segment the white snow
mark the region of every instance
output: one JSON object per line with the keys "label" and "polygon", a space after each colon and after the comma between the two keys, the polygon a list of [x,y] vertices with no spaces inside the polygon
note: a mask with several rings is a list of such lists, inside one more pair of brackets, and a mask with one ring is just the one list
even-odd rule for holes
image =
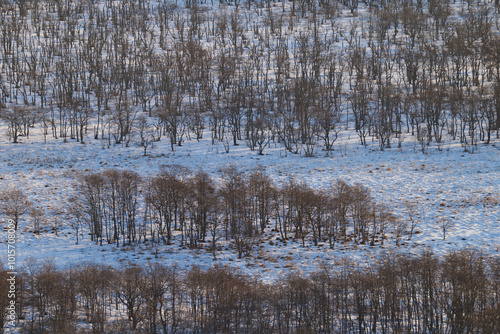
{"label": "white snow", "polygon": [[[118,146],[103,149],[100,141],[87,138],[85,144],[51,139],[45,144],[41,134],[35,132],[29,139],[23,138],[21,144],[11,144],[5,136],[0,137],[0,188],[15,187],[23,190],[34,204],[44,210],[43,224],[45,232],[34,235],[32,221],[27,214],[22,217],[17,235],[18,267],[28,258],[40,260],[53,259],[56,264],[63,266],[89,261],[119,266],[122,262],[160,261],[166,264],[176,264],[183,269],[194,266],[207,267],[217,264],[240,268],[245,273],[259,276],[266,281],[274,280],[294,269],[305,273],[316,270],[323,263],[334,263],[338,258],[347,257],[361,263],[370,263],[379,253],[390,251],[417,252],[430,247],[438,256],[454,249],[473,247],[480,249],[490,256],[498,256],[500,248],[500,140],[488,145],[481,144],[474,154],[465,153],[460,145],[447,138],[442,148],[430,147],[424,155],[409,135],[401,149],[396,148],[379,151],[375,142],[366,147],[360,146],[356,135],[351,131],[343,132],[335,146],[336,150],[327,155],[321,150],[312,158],[287,153],[281,147],[267,149],[262,157],[253,152],[243,143],[238,147],[231,146],[228,155],[222,147],[212,146],[209,139],[189,141],[172,153],[166,140],[156,143],[150,155],[144,157],[142,148]],[[86,227],[78,245],[70,216],[64,211],[69,199],[74,193],[78,173],[113,168],[134,170],[144,177],[152,176],[164,165],[182,164],[194,171],[201,168],[208,172],[217,180],[222,166],[233,164],[243,171],[248,172],[262,165],[278,186],[291,175],[317,189],[327,189],[333,181],[341,178],[352,184],[359,182],[369,188],[376,202],[386,204],[401,218],[408,220],[404,202],[414,203],[419,223],[411,240],[404,234],[404,245],[397,246],[391,233],[384,246],[357,245],[353,243],[338,244],[331,251],[326,243],[316,248],[310,240],[303,249],[300,240],[283,243],[275,240],[279,232],[271,232],[272,224],[262,238],[255,243],[251,258],[237,259],[237,251],[220,239],[221,250],[214,261],[211,253],[204,249],[193,250],[181,249],[176,241],[171,246],[144,244],[117,249],[114,245],[98,246],[91,242]],[[448,218],[453,224],[444,241],[440,222]],[[6,255],[7,232],[0,229],[1,253]]]}

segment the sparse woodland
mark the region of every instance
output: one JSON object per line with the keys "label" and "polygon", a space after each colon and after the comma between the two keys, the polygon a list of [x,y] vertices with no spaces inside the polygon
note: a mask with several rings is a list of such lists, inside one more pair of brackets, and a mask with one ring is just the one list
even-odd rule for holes
{"label": "sparse woodland", "polygon": [[[19,278],[21,292],[18,297],[18,317],[23,320],[20,332],[25,333],[280,333],[497,333],[500,329],[500,302],[498,294],[500,287],[500,263],[498,258],[488,259],[478,251],[455,251],[440,259],[427,251],[417,256],[389,254],[371,268],[362,268],[348,261],[325,267],[307,276],[292,273],[275,283],[266,283],[219,266],[205,271],[196,267],[184,272],[174,266],[152,265],[141,267],[131,265],[116,269],[101,265],[86,263],[60,270],[51,262],[39,263],[29,262]],[[3,303],[4,294],[0,294],[0,303]],[[0,270],[1,278],[7,273]]]}
{"label": "sparse woodland", "polygon": [[[327,190],[315,190],[291,177],[282,187],[277,187],[261,169],[247,176],[231,165],[223,169],[223,179],[218,187],[208,174],[202,171],[193,174],[180,165],[161,169],[159,174],[144,182],[136,173],[128,171],[106,170],[100,173],[88,173],[81,176],[77,195],[70,212],[88,227],[90,238],[97,244],[115,244],[119,246],[148,242],[171,245],[175,236],[175,242],[182,246],[195,248],[208,246],[216,257],[219,238],[233,241],[239,258],[251,254],[252,244],[267,228],[280,233],[279,240],[285,243],[292,239],[305,245],[306,241],[314,244],[327,243],[332,250],[337,242],[369,243],[373,246],[383,244],[388,231],[397,231],[398,227],[407,230],[407,222],[393,214],[387,206],[376,203],[371,196],[369,189],[360,184],[349,185],[343,180],[334,181]],[[394,233],[398,244],[400,235]],[[141,206],[143,215],[138,214]]]}
{"label": "sparse woodland", "polygon": [[[342,132],[350,132],[362,147],[372,145],[383,151],[403,146],[409,136],[423,154],[432,146],[440,150],[446,141],[460,144],[465,152],[473,153],[483,145],[492,145],[500,140],[500,0],[400,0],[182,1],[153,0],[0,0],[0,122],[11,145],[23,145],[35,131],[44,142],[78,142],[85,146],[97,143],[103,150],[136,148],[147,157],[159,141],[167,142],[169,151],[183,150],[183,143],[206,139],[228,151],[234,146],[246,146],[260,156],[272,147],[308,158],[336,154],[336,141]],[[500,333],[500,261],[477,250],[454,250],[442,258],[424,250],[418,255],[388,254],[369,267],[343,260],[306,275],[292,272],[271,284],[224,267],[182,269],[157,263],[114,267],[86,262],[63,268],[52,262],[27,261],[17,279],[17,313],[21,333],[490,333]],[[198,166],[169,165],[146,177],[128,169],[77,170],[72,196],[63,210],[71,217],[76,244],[83,238],[90,238],[96,250],[104,244],[123,249],[139,244],[208,251],[215,260],[224,246],[240,258],[255,256],[254,248],[266,231],[280,236],[271,241],[335,249],[341,244],[381,246],[388,242],[400,247],[418,231],[417,206],[405,202],[405,218],[393,213],[389,203],[378,203],[365,184],[337,179],[317,190],[292,177],[278,184],[262,168],[245,173],[232,164],[221,168],[218,179]],[[44,232],[40,222],[45,212],[30,201],[24,190],[11,188],[0,193],[0,212],[13,219],[17,230],[20,218],[29,215],[36,235]],[[444,240],[452,222],[444,218],[439,225]],[[0,283],[0,310],[9,303]],[[5,313],[0,311],[0,334],[3,330]],[[0,280],[8,274],[0,267]]]}
{"label": "sparse woodland", "polygon": [[458,140],[466,151],[473,152],[479,142],[489,143],[500,134],[500,41],[498,1],[297,1],[283,2],[261,1],[236,1],[222,2],[188,1],[184,4],[170,1],[90,1],[55,0],[51,1],[1,1],[0,88],[1,118],[8,128],[7,135],[15,144],[35,129],[43,132],[45,139],[54,138],[77,141],[102,140],[104,147],[119,144],[142,146],[145,154],[155,141],[168,140],[172,150],[179,149],[184,141],[210,136],[213,143],[220,142],[227,146],[244,144],[261,155],[269,145],[279,145],[290,152],[313,156],[320,150],[333,151],[338,133],[344,129],[355,130],[363,146],[371,139],[383,150],[403,143],[405,134],[418,138],[423,152],[430,143],[441,145],[446,140]]}

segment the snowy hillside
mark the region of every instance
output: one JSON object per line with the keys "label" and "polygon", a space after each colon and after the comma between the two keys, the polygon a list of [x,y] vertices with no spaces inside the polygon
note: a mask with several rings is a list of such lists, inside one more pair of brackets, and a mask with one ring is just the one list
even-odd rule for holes
{"label": "snowy hillside", "polygon": [[[148,156],[144,156],[140,147],[125,147],[119,146],[103,149],[98,141],[89,140],[85,145],[52,140],[47,143],[41,142],[38,134],[20,144],[8,143],[3,137],[0,148],[2,189],[13,187],[22,189],[35,206],[43,209],[42,232],[35,235],[32,220],[29,215],[22,216],[18,234],[19,264],[31,257],[40,260],[51,258],[61,266],[87,261],[117,265],[129,261],[140,263],[148,261],[179,265],[182,269],[194,266],[211,267],[214,263],[240,267],[244,272],[273,281],[291,269],[307,272],[316,270],[322,262],[331,263],[336,259],[346,257],[361,263],[369,263],[381,252],[394,251],[418,253],[427,248],[442,256],[450,250],[471,247],[481,249],[493,256],[498,256],[500,249],[500,192],[498,185],[500,178],[500,154],[496,145],[482,146],[473,154],[465,153],[459,144],[444,145],[440,151],[431,147],[426,155],[414,147],[419,143],[405,142],[401,149],[392,149],[381,152],[375,146],[361,147],[355,139],[348,139],[352,133],[346,132],[339,138],[338,149],[325,156],[324,151],[312,158],[291,154],[285,155],[282,149],[270,149],[262,157],[244,147],[231,147],[229,154],[220,147],[213,147],[208,140],[186,142],[178,151],[170,152],[167,144],[157,143]],[[404,203],[413,203],[416,234],[409,241],[407,231],[403,236],[403,245],[397,246],[392,232],[384,245],[375,247],[351,243],[345,245],[337,244],[334,250],[330,250],[327,242],[316,248],[308,241],[304,249],[299,240],[284,244],[275,240],[280,235],[272,230],[273,222],[254,247],[250,257],[238,260],[236,250],[227,247],[225,240],[218,241],[222,247],[215,261],[209,249],[180,249],[175,238],[172,245],[141,244],[116,249],[113,245],[95,246],[88,235],[88,227],[84,226],[77,246],[73,218],[67,212],[69,198],[74,196],[78,173],[116,168],[134,170],[146,178],[158,172],[161,165],[182,165],[194,170],[202,168],[216,179],[220,177],[221,167],[231,164],[248,173],[258,166],[264,166],[266,171],[278,185],[292,175],[315,189],[328,188],[333,180],[342,179],[351,184],[358,182],[369,188],[376,201],[387,204],[402,220],[409,221],[409,211]],[[443,241],[442,223],[445,219],[453,223]]]}

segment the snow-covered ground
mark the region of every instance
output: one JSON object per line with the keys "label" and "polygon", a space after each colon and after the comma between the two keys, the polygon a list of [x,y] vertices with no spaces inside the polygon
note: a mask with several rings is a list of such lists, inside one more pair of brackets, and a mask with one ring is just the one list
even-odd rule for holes
{"label": "snow-covered ground", "polygon": [[[344,257],[363,263],[371,263],[381,252],[396,251],[417,253],[430,247],[439,256],[451,250],[469,247],[481,249],[490,256],[500,256],[500,140],[495,138],[490,145],[480,144],[474,154],[465,153],[459,142],[446,137],[443,145],[438,148],[434,143],[424,154],[413,136],[406,134],[401,149],[395,147],[380,152],[377,142],[361,147],[357,134],[352,130],[341,132],[332,152],[328,154],[318,148],[314,157],[310,158],[289,153],[282,147],[271,144],[262,157],[251,151],[242,140],[239,146],[231,146],[227,154],[223,143],[213,146],[207,133],[202,141],[189,140],[172,152],[166,139],[154,144],[154,148],[144,157],[142,148],[133,143],[128,148],[122,145],[109,147],[101,141],[87,137],[84,144],[50,138],[45,144],[40,127],[34,129],[29,139],[22,137],[19,144],[12,144],[6,136],[6,124],[0,123],[0,191],[10,187],[22,189],[35,206],[42,208],[45,212],[42,222],[44,233],[33,234],[33,223],[27,214],[22,217],[17,235],[18,268],[30,257],[38,260],[53,259],[56,264],[62,266],[90,261],[118,266],[124,262],[161,261],[166,264],[177,264],[184,269],[193,266],[209,267],[215,264],[237,267],[246,273],[261,277],[265,281],[273,280],[293,270],[308,272],[315,270],[323,263],[332,263]],[[276,240],[279,234],[268,229],[263,237],[255,243],[251,257],[238,260],[236,251],[220,239],[221,250],[215,260],[209,251],[204,249],[181,249],[176,241],[171,246],[143,244],[118,249],[113,245],[98,246],[91,242],[86,226],[77,245],[73,222],[67,212],[68,203],[74,192],[78,174],[87,171],[99,171],[111,168],[134,170],[144,177],[153,176],[163,165],[183,165],[195,171],[201,168],[218,180],[222,166],[233,164],[243,171],[249,172],[261,165],[278,185],[291,175],[317,189],[330,187],[331,183],[340,178],[351,184],[358,182],[369,188],[376,202],[387,205],[402,219],[409,220],[406,204],[413,205],[418,223],[411,241],[405,234],[403,244],[398,247],[391,233],[384,246],[359,245],[352,243],[338,244],[331,251],[326,243],[314,247],[310,241],[303,248],[300,241],[290,241],[285,244]],[[334,44],[338,47],[346,45],[351,30],[360,34],[366,33],[366,8],[361,8],[359,23],[346,10],[335,22],[346,35],[338,36]],[[0,262],[7,262],[7,231],[0,229]],[[292,31],[301,31],[306,28],[308,20],[303,18]],[[450,227],[443,241],[442,221],[450,222]],[[266,16],[248,18],[259,27]],[[258,40],[250,28],[246,33],[249,41]],[[285,7],[274,6],[273,12],[285,12]],[[330,31],[326,20],[322,29]],[[5,223],[7,217],[0,216],[0,222]],[[460,11],[457,3],[454,13]],[[294,61],[292,51],[290,61]]]}
{"label": "snow-covered ground", "polygon": [[[86,144],[50,139],[45,144],[41,133],[35,129],[30,139],[22,138],[20,144],[11,144],[4,135],[6,129],[2,125],[0,132],[0,189],[14,187],[23,190],[34,204],[44,210],[43,224],[45,232],[38,235],[33,233],[33,223],[27,214],[21,218],[17,243],[19,268],[29,258],[40,260],[53,259],[56,264],[62,266],[89,261],[119,266],[123,262],[159,261],[185,268],[193,266],[208,267],[216,264],[237,267],[246,273],[260,277],[265,281],[271,281],[293,270],[308,272],[319,268],[322,263],[332,263],[346,256],[360,263],[371,263],[381,252],[396,251],[417,253],[429,247],[439,256],[453,249],[473,247],[483,250],[488,256],[500,256],[500,142],[497,138],[490,146],[481,144],[474,154],[465,153],[460,144],[447,138],[441,149],[430,147],[424,155],[411,135],[406,137],[402,147],[380,151],[376,142],[362,148],[354,131],[343,132],[328,156],[321,150],[312,158],[287,153],[283,148],[271,146],[262,157],[249,150],[243,142],[226,153],[223,146],[212,146],[209,139],[187,141],[173,153],[166,140],[156,143],[149,156],[143,156],[143,149],[135,145],[103,148],[101,141],[88,138]],[[271,231],[271,226],[261,240],[255,242],[251,258],[238,259],[236,251],[220,240],[221,249],[215,261],[208,250],[181,249],[175,240],[172,246],[144,244],[116,249],[114,245],[98,246],[91,242],[86,226],[82,237],[77,245],[72,221],[65,210],[76,185],[78,173],[113,168],[134,170],[144,177],[152,176],[164,165],[183,165],[195,171],[201,168],[217,179],[223,166],[233,164],[243,171],[250,171],[258,166],[264,166],[266,171],[278,185],[292,175],[316,189],[329,187],[331,182],[340,178],[351,184],[358,182],[368,187],[377,203],[387,204],[401,219],[410,219],[404,203],[413,203],[418,221],[417,232],[410,241],[405,234],[403,246],[397,246],[394,238],[390,235],[384,246],[371,247],[367,245],[338,244],[331,251],[326,244],[316,247],[307,241],[305,249],[299,240],[286,243],[275,241],[280,233]],[[0,233],[1,246],[0,253],[7,254],[6,244],[7,232],[2,229]],[[444,219],[453,224],[444,241],[441,228]]]}

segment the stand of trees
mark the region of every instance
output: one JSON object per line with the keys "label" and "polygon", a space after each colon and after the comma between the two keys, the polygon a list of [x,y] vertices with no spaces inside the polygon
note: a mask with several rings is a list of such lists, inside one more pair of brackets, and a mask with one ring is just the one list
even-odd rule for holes
{"label": "stand of trees", "polygon": [[[226,268],[215,267],[208,269],[193,268],[188,271],[160,264],[126,265],[120,269],[88,263],[65,269],[58,269],[50,261],[42,264],[30,261],[17,278],[17,314],[20,333],[47,332],[59,333],[77,331],[84,333],[134,332],[139,333],[167,333],[171,332],[208,333],[238,332],[243,333],[447,333],[496,333],[500,331],[500,302],[498,294],[500,287],[500,263],[497,257],[488,258],[475,249],[450,252],[441,259],[429,252],[424,252],[417,256],[391,254],[379,258],[376,264],[366,268],[348,260],[343,260],[331,267],[326,264],[321,270],[305,275],[291,273],[274,283],[265,283]],[[0,294],[0,307],[6,307],[2,300],[8,294]],[[0,270],[0,277],[6,276],[6,270]],[[2,311],[0,321],[5,317]]]}
{"label": "stand of trees", "polygon": [[[275,3],[268,1],[223,1],[218,4],[228,8],[220,11],[215,4],[200,0],[188,1],[184,9],[169,1],[68,1],[3,1],[0,16],[0,116],[7,128],[7,135],[14,144],[29,136],[33,127],[40,128],[44,136],[86,142],[86,138],[102,139],[104,145],[139,143],[145,150],[164,135],[169,141],[171,150],[178,149],[186,139],[200,139],[208,133],[213,143],[246,144],[261,155],[269,145],[280,145],[290,152],[313,156],[319,149],[332,150],[340,129],[356,130],[363,146],[371,138],[382,150],[403,142],[405,134],[413,135],[422,143],[422,150],[433,141],[440,146],[448,135],[461,142],[465,150],[473,152],[479,142],[489,143],[500,134],[500,9],[498,1],[298,1]],[[348,24],[342,15],[349,15]]]}
{"label": "stand of trees", "polygon": [[136,222],[138,202],[138,193],[141,178],[135,172],[110,169],[98,174],[90,174],[82,176],[81,185],[81,189],[82,199],[75,204],[78,215],[85,215],[89,228],[91,239],[97,243],[102,244],[104,239],[108,243],[114,243],[118,246],[121,240],[129,244],[138,240],[138,233],[139,227]]}
{"label": "stand of trees", "polygon": [[374,245],[385,241],[388,232],[393,232],[397,242],[408,226],[405,220],[396,216],[386,206],[375,203],[368,188],[358,183],[351,186],[342,180],[334,181],[326,190],[315,190],[291,177],[281,187],[275,184],[261,167],[246,175],[233,166],[224,167],[219,185],[206,172],[200,171],[193,173],[184,167],[174,165],[163,169],[149,180],[143,180],[134,172],[111,169],[98,173],[88,173],[80,176],[77,199],[74,201],[79,210],[70,210],[72,214],[79,214],[74,218],[86,222],[91,238],[96,244],[113,243],[117,245],[144,242],[171,244],[174,239],[182,246],[197,247],[209,240],[215,254],[218,239],[232,240],[240,258],[250,253],[252,241],[268,229],[279,232],[281,241],[286,242],[290,239],[300,240],[305,247],[306,239],[314,244],[327,243],[333,249],[336,243],[350,242]]}

